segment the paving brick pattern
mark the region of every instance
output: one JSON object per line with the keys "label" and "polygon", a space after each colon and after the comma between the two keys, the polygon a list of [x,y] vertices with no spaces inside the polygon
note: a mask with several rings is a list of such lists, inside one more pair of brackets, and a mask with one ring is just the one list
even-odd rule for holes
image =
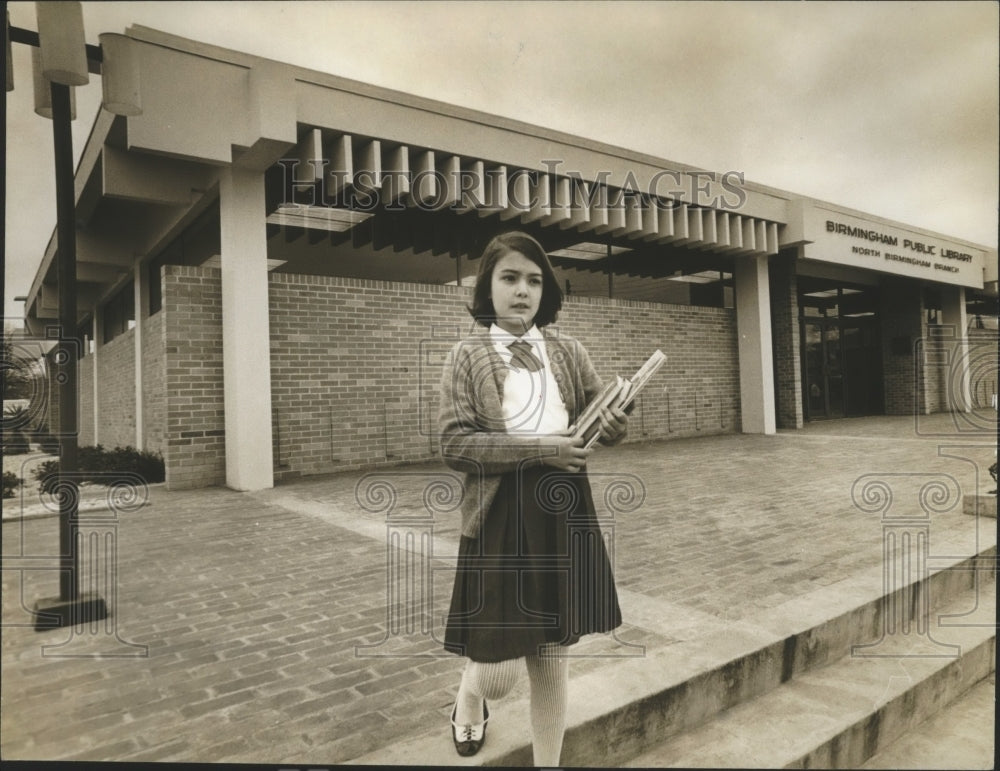
{"label": "paving brick pattern", "polygon": [[[28,519],[3,523],[2,754],[5,759],[307,763],[342,764],[402,737],[446,729],[462,661],[441,652],[432,635],[421,632],[421,613],[393,617],[389,611],[385,512],[359,507],[355,489],[373,473],[359,472],[297,481],[260,494],[241,494],[221,488],[181,491],[152,488],[151,505],[122,515],[117,526],[118,568],[113,616],[104,624],[34,633],[26,606],[58,591],[55,570],[56,519]],[[844,578],[881,560],[881,520],[851,504],[853,481],[869,472],[949,473],[968,492],[993,458],[989,434],[955,436],[949,416],[932,416],[923,425],[951,438],[917,436],[912,418],[886,418],[818,424],[772,437],[733,435],[629,445],[596,453],[591,464],[592,485],[615,550],[617,579],[622,591],[725,619],[739,619]],[[591,636],[570,667],[573,678],[607,664],[609,658],[671,643],[668,622],[653,630],[627,620],[616,635]],[[449,473],[438,465],[380,471],[395,482],[398,521],[428,518],[422,495],[429,479]],[[446,547],[434,562],[430,631],[438,635],[451,591]],[[448,545],[459,538],[455,513],[432,513],[435,542]],[[931,552],[935,534],[969,521],[958,509],[932,514]],[[975,463],[938,456],[941,443],[975,445],[966,452]],[[893,505],[918,513],[920,504],[903,480]],[[628,497],[624,481],[645,490],[640,507]],[[526,693],[526,677],[508,699]]]}

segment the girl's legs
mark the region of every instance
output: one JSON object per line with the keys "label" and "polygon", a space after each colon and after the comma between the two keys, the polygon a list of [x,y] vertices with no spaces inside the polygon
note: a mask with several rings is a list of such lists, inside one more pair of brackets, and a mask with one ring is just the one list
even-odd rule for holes
{"label": "girl's legs", "polygon": [[540,648],[538,655],[527,655],[526,661],[530,684],[530,708],[533,737],[534,766],[558,766],[565,728],[568,687],[568,659],[560,655],[562,645],[547,645]]}
{"label": "girl's legs", "polygon": [[464,670],[456,701],[455,722],[461,725],[482,723],[484,719],[483,706],[483,699],[499,699],[508,693],[516,682],[520,659],[512,659],[493,663],[468,661]]}
{"label": "girl's legs", "polygon": [[[558,766],[565,728],[568,687],[568,659],[560,655],[563,646],[554,644],[541,647],[538,654],[526,656],[526,661],[530,684],[530,710],[533,738],[534,766]],[[464,670],[456,701],[455,723],[461,724],[478,724],[484,721],[483,699],[498,699],[509,693],[516,682],[519,669],[519,658],[493,663],[468,661]]]}

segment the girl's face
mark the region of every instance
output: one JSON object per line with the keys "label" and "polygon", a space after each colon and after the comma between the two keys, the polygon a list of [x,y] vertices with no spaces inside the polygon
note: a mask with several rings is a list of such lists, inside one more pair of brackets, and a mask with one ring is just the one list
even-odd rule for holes
{"label": "girl's face", "polygon": [[543,274],[539,267],[520,252],[510,251],[497,260],[491,278],[491,297],[496,314],[496,324],[509,333],[520,336],[532,326],[542,298],[543,288]]}

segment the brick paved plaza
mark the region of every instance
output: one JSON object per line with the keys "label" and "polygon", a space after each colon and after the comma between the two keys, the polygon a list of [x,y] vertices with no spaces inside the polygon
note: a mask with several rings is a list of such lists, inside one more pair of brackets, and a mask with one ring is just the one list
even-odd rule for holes
{"label": "brick paved plaza", "polygon": [[[58,593],[56,518],[4,519],[3,540],[2,754],[5,760],[32,759],[344,764],[404,737],[439,733],[444,743],[462,660],[438,650],[451,584],[449,561],[458,545],[458,517],[447,489],[456,476],[437,463],[302,479],[253,495],[220,488],[173,492],[154,486],[148,506],[122,514],[116,528],[117,576],[102,593],[112,602],[113,617],[93,627],[35,632],[29,610],[35,600]],[[576,648],[571,681],[625,657],[634,657],[764,613],[772,614],[880,564],[883,532],[880,516],[852,503],[852,486],[866,473],[890,479],[896,511],[921,512],[914,480],[951,477],[962,492],[992,488],[986,468],[993,459],[992,411],[960,430],[948,414],[915,419],[884,417],[817,423],[775,436],[734,435],[632,444],[594,454],[589,473],[611,539],[625,625],[613,636],[591,637]],[[387,582],[399,553],[387,548],[387,514],[392,528],[432,525],[434,542],[427,613],[410,597],[408,616],[387,612]],[[980,521],[939,500],[931,520],[930,555],[995,539],[995,520]],[[500,704],[492,712],[507,722],[526,721]],[[525,695],[526,678],[505,701]]]}

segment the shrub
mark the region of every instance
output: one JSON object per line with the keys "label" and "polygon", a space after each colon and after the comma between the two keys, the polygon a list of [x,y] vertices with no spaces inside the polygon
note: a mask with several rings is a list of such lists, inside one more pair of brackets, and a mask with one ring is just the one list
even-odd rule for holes
{"label": "shrub", "polygon": [[2,497],[5,499],[14,497],[18,488],[22,485],[22,480],[13,472],[4,470],[3,474]]}
{"label": "shrub", "polygon": [[105,459],[105,450],[100,444],[96,446],[87,446],[79,447],[77,453],[78,468],[82,471],[99,471],[114,470],[106,468]]}
{"label": "shrub", "polygon": [[148,451],[140,451],[130,446],[124,448],[116,447],[112,450],[108,451],[98,447],[101,452],[101,459],[94,462],[100,467],[93,470],[116,471],[127,471],[140,475],[147,483],[162,482],[165,478],[165,469],[162,455]]}
{"label": "shrub", "polygon": [[136,465],[134,470],[149,483],[165,481],[165,465],[164,460],[161,454],[148,451],[136,452]]}
{"label": "shrub", "polygon": [[[162,455],[148,451],[139,451],[131,447],[117,447],[109,451],[98,445],[93,447],[79,447],[77,459],[79,471],[78,480],[106,484],[113,482],[115,473],[131,472],[140,476],[147,484],[165,481],[165,468]],[[51,476],[47,484],[43,480],[59,471],[59,460],[50,460],[42,463],[35,469],[34,474],[37,480],[43,483],[40,487],[42,493],[50,493],[54,488],[56,476]]]}
{"label": "shrub", "polygon": [[60,451],[60,445],[59,440],[54,437],[45,429],[41,427],[35,431],[34,440],[39,444],[42,451],[48,454],[58,454]]}
{"label": "shrub", "polygon": [[40,482],[39,491],[43,493],[54,493],[58,479],[55,475],[59,469],[59,460],[49,460],[38,464],[32,472],[36,479]]}

